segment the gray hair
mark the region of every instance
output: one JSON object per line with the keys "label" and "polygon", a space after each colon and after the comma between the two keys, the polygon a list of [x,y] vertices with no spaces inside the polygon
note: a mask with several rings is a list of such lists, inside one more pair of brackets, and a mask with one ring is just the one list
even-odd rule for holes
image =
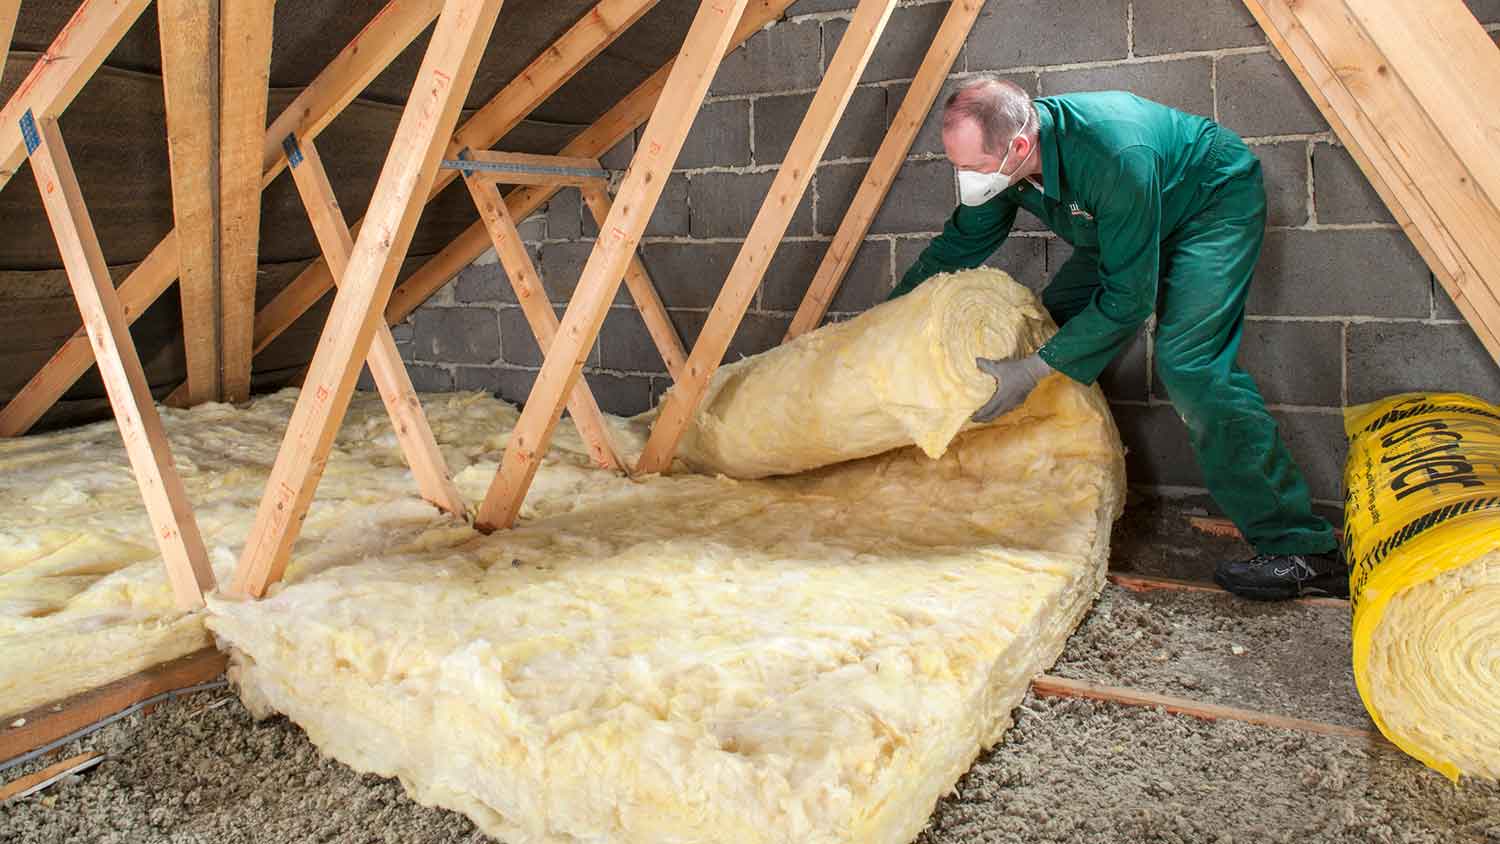
{"label": "gray hair", "polygon": [[980,129],[986,151],[994,155],[1002,155],[1011,138],[1023,130],[1036,131],[1034,106],[1030,95],[1019,86],[996,75],[987,73],[978,75],[962,84],[945,102],[942,125],[945,132],[967,120],[973,120]]}

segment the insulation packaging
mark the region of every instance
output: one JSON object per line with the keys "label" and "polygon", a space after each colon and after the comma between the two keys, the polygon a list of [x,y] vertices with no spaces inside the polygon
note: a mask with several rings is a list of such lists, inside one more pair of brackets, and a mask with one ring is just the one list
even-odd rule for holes
{"label": "insulation packaging", "polygon": [[1383,733],[1405,751],[1453,780],[1464,775],[1500,779],[1500,407],[1461,394],[1413,393],[1349,409],[1345,420],[1351,446],[1346,471],[1347,489],[1345,543],[1351,570],[1355,678],[1368,710]]}
{"label": "insulation packaging", "polygon": [[743,479],[788,474],[916,443],[929,457],[938,457],[995,389],[995,379],[975,368],[976,357],[1011,358],[1033,353],[1056,329],[1033,294],[1001,270],[981,269],[935,277],[900,299],[877,306],[845,322],[831,324],[757,356],[721,367],[711,382],[692,425],[684,435],[678,454],[693,468]]}

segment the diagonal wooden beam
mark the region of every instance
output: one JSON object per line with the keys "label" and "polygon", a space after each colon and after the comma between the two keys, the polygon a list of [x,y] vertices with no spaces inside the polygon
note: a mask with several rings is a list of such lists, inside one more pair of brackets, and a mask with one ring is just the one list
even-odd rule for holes
{"label": "diagonal wooden beam", "polygon": [[650,436],[636,468],[643,473],[665,472],[670,466],[675,450],[730,342],[811,179],[833,133],[895,6],[895,0],[860,0],[806,114],[699,335],[684,371],[662,402]]}
{"label": "diagonal wooden beam", "polygon": [[[1365,112],[1356,93],[1365,81],[1355,78],[1346,83],[1345,76],[1358,77],[1365,68],[1359,63],[1341,65],[1327,54],[1297,15],[1308,12],[1282,0],[1244,0],[1245,4],[1397,221],[1491,355],[1500,360],[1500,301],[1485,283],[1485,274],[1465,251],[1465,245],[1448,229],[1420,185],[1448,178],[1438,179],[1427,164],[1410,174],[1397,163],[1396,148],[1410,142],[1407,138],[1387,139],[1386,132]],[[1357,39],[1341,40],[1333,45],[1347,50]],[[1385,68],[1383,61],[1373,66]]]}
{"label": "diagonal wooden beam", "polygon": [[275,2],[271,0],[220,0],[219,199],[219,298],[221,349],[220,385],[224,401],[245,402],[250,393],[261,196],[263,186],[269,76]]}
{"label": "diagonal wooden beam", "polygon": [[220,367],[218,266],[217,172],[218,16],[217,4],[194,0],[157,0],[174,221],[178,247],[178,269],[187,377],[184,407],[220,398]]}
{"label": "diagonal wooden beam", "polygon": [[[25,113],[30,112],[39,120],[61,114],[148,5],[149,0],[85,0],[78,10],[58,34],[0,112],[0,127],[15,127]],[[26,151],[21,139],[12,132],[6,131],[0,144],[0,188],[4,187],[26,158]]]}
{"label": "diagonal wooden beam", "polygon": [[[476,222],[436,255],[432,257],[396,289],[385,314],[390,324],[401,322],[475,259],[491,246],[483,224]],[[674,63],[669,62],[661,68],[566,145],[560,154],[598,158],[646,122],[660,96]],[[731,41],[731,46],[736,47],[780,17],[793,0],[750,0]],[[523,220],[555,194],[556,188],[523,188],[507,194],[506,203],[514,219]]]}
{"label": "diagonal wooden beam", "polygon": [[95,348],[102,377],[163,558],[178,607],[187,611],[203,606],[203,594],[215,587],[213,574],[183,483],[175,468],[166,435],[155,406],[119,300],[55,119],[47,118],[37,124],[29,112],[20,121],[33,170],[82,319]]}
{"label": "diagonal wooden beam", "polygon": [[[650,8],[658,0],[607,0],[575,24],[474,115],[457,132],[444,153],[444,158],[456,158],[464,149],[483,150],[495,144]],[[333,284],[325,261],[314,261],[256,315],[254,349],[257,355],[323,297]],[[428,194],[429,202],[458,175],[455,171],[441,171]],[[482,223],[475,223],[469,230],[482,245],[479,252],[489,248],[489,237]],[[520,213],[512,206],[513,218],[524,219],[531,211]],[[566,152],[596,159],[602,151],[590,154]],[[361,224],[356,222],[352,229],[358,233]]]}
{"label": "diagonal wooden beam", "polygon": [[21,0],[0,0],[0,70],[4,69],[13,36],[15,25],[18,17]]}
{"label": "diagonal wooden beam", "polygon": [[[623,280],[672,378],[676,380],[685,365],[687,355],[679,335],[654,284],[638,254],[633,252]],[[585,202],[601,231],[612,207],[612,202],[605,188],[585,185],[581,190]]]}
{"label": "diagonal wooden beam", "polygon": [[[399,323],[491,245],[484,224],[476,222],[436,255],[432,257],[395,290],[387,310],[387,322]],[[670,61],[571,141],[559,154],[596,158],[608,151],[647,120],[672,66]],[[257,353],[287,329],[327,292],[326,267],[316,261],[256,316]],[[737,46],[779,17],[794,0],[751,0],[731,43]],[[507,195],[506,202],[514,219],[523,220],[549,200],[557,188],[524,188]],[[488,144],[492,144],[504,133],[497,130]],[[465,147],[450,145],[449,155]],[[507,92],[503,91],[491,103],[499,103]]]}
{"label": "diagonal wooden beam", "polygon": [[[559,322],[515,224],[496,188],[471,174],[465,178],[466,185],[491,236],[497,256],[516,294],[518,302],[543,354],[547,353],[556,339]],[[594,461],[605,468],[620,470],[623,465],[611,440],[607,423],[586,381],[580,377],[567,402],[574,422]]]}
{"label": "diagonal wooden beam", "polygon": [[951,5],[913,80],[889,129],[868,168],[817,270],[784,338],[788,341],[817,327],[821,322],[863,243],[870,226],[883,203],[943,85],[972,27],[984,6],[983,0],[955,0]]}
{"label": "diagonal wooden beam", "polygon": [[476,524],[480,531],[512,526],[562,413],[566,396],[571,392],[678,155],[744,11],[746,0],[709,0],[700,5],[621,186],[618,199],[601,229],[568,307],[509,442],[501,464],[481,506]]}
{"label": "diagonal wooden beam", "polygon": [[334,438],[346,412],[357,379],[424,205],[422,201],[437,175],[438,166],[498,14],[502,0],[446,0],[371,200],[367,221],[358,238],[307,375],[234,577],[233,592],[259,597],[282,575],[314,494]]}
{"label": "diagonal wooden beam", "polygon": [[[367,365],[383,401],[399,443],[424,499],[446,512],[461,517],[466,516],[466,505],[452,479],[390,330],[383,321],[378,322],[367,360]],[[337,279],[344,277],[353,248],[353,240],[316,145],[289,137],[286,142],[292,176],[322,250]]]}
{"label": "diagonal wooden beam", "polygon": [[[288,135],[314,139],[361,90],[435,18],[440,0],[391,0],[381,11],[280,115],[263,136],[261,186],[267,186],[287,164],[280,143]],[[25,432],[87,371],[94,359],[85,334],[80,328],[0,413],[0,436],[15,436]],[[176,233],[171,231],[117,288],[131,323],[175,281],[178,273]]]}

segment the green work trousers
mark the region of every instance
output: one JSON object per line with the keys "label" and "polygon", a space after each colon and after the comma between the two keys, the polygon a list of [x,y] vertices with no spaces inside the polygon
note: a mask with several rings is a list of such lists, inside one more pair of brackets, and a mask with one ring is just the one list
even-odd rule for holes
{"label": "green work trousers", "polygon": [[[1180,225],[1162,244],[1155,344],[1155,371],[1185,424],[1205,483],[1214,498],[1259,553],[1324,553],[1337,547],[1330,523],[1312,512],[1307,484],[1287,449],[1252,377],[1235,363],[1242,332],[1246,296],[1262,244],[1266,213],[1265,194],[1258,162],[1218,186],[1204,208]],[[1099,288],[1098,252],[1077,249],[1058,271],[1041,298],[1059,326],[1084,309]]]}

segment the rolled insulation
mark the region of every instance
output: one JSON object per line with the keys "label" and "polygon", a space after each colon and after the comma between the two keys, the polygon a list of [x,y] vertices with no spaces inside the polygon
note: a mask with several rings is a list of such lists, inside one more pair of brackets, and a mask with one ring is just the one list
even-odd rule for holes
{"label": "rolled insulation", "polygon": [[789,474],[915,444],[930,457],[938,457],[995,389],[995,379],[976,368],[976,357],[1011,358],[1033,353],[1056,329],[1034,295],[1001,270],[979,269],[935,277],[900,299],[882,304],[844,322],[831,324],[764,353],[719,369],[678,449],[681,459],[694,469],[744,479]]}
{"label": "rolled insulation", "polygon": [[1352,444],[1346,470],[1346,553],[1351,564],[1355,677],[1359,690],[1376,725],[1399,747],[1451,779],[1467,776],[1500,779],[1500,408],[1464,394],[1406,394],[1349,410],[1345,420]]}

